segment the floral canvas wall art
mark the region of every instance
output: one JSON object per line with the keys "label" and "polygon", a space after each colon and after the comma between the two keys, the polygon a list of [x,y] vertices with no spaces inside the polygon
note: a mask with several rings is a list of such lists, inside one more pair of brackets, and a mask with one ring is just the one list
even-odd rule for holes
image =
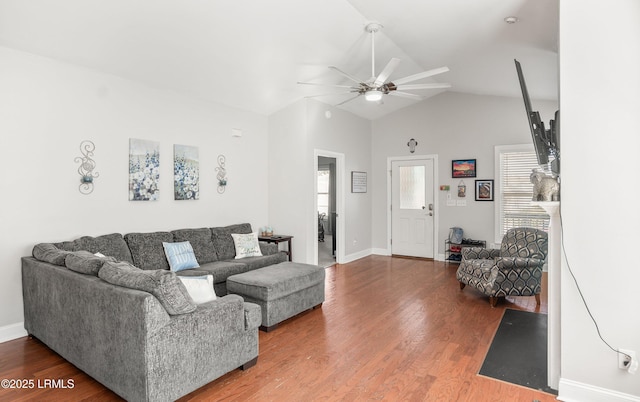
{"label": "floral canvas wall art", "polygon": [[174,145],[174,194],[175,200],[195,200],[199,199],[199,153],[197,147],[182,145]]}
{"label": "floral canvas wall art", "polygon": [[159,156],[159,142],[137,139],[130,139],[129,144],[129,200],[136,201],[154,201],[159,199],[159,165],[160,161]]}

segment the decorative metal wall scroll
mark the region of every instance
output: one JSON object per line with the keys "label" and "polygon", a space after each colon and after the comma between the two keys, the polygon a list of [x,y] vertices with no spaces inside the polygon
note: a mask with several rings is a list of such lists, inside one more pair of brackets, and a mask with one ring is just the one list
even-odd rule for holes
{"label": "decorative metal wall scroll", "polygon": [[218,184],[217,192],[221,194],[225,192],[227,182],[225,164],[226,160],[224,155],[219,155],[217,159],[219,167],[216,167]]}
{"label": "decorative metal wall scroll", "polygon": [[93,172],[96,166],[95,162],[92,158],[94,154],[95,144],[91,141],[85,140],[80,143],[80,148],[82,155],[74,159],[75,163],[81,163],[77,170],[81,177],[81,183],[79,186],[79,190],[81,193],[86,195],[92,193],[94,187],[93,180],[99,176],[99,173]]}

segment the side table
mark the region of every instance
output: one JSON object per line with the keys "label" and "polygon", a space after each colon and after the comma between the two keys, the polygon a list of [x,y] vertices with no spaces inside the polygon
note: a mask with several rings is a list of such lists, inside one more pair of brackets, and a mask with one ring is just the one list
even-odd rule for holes
{"label": "side table", "polygon": [[287,250],[285,251],[288,256],[289,261],[292,261],[292,240],[293,236],[287,235],[274,235],[270,236],[259,236],[257,240],[262,241],[269,243],[273,243],[277,245],[282,242],[287,242]]}

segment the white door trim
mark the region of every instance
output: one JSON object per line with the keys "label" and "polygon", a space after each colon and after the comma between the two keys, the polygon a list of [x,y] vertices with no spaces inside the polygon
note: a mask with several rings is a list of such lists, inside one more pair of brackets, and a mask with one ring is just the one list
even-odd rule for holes
{"label": "white door trim", "polygon": [[336,263],[340,264],[344,263],[345,257],[345,214],[344,210],[345,200],[345,154],[319,149],[314,149],[314,159],[313,180],[314,184],[313,191],[313,213],[311,214],[312,222],[310,226],[309,239],[313,239],[313,264],[318,265],[318,239],[317,228],[318,230],[317,217],[318,206],[317,203],[317,181],[318,159],[319,156],[332,158],[336,158],[336,223],[337,227],[336,252]]}
{"label": "white door trim", "polygon": [[434,205],[433,240],[434,260],[437,259],[438,251],[438,239],[439,205],[438,201],[439,197],[439,190],[438,181],[439,176],[438,171],[438,154],[429,154],[427,155],[415,155],[409,156],[387,157],[387,164],[386,174],[387,182],[387,206],[386,210],[387,218],[387,254],[391,256],[392,250],[391,244],[392,230],[392,216],[391,211],[392,197],[391,170],[392,162],[414,160],[429,159],[433,161],[433,170],[434,178],[433,183]]}

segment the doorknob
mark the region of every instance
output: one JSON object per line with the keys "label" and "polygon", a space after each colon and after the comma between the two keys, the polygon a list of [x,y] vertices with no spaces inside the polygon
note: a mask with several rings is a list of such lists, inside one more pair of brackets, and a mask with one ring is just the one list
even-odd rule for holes
{"label": "doorknob", "polygon": [[423,211],[426,207],[424,206],[422,206]]}

